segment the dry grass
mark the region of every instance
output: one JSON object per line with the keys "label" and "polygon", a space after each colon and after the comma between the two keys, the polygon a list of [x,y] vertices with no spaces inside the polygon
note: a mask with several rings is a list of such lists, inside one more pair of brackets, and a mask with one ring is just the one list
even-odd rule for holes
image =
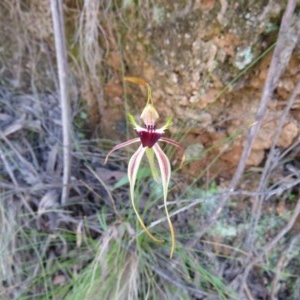
{"label": "dry grass", "polygon": [[[285,68],[299,36],[299,21],[293,18],[293,1],[289,1],[278,39],[256,122],[250,130],[238,169],[229,187],[222,188],[211,182],[205,189],[199,183],[204,175],[200,175],[192,182],[186,182],[183,174],[174,174],[169,205],[171,216],[175,221],[178,244],[173,261],[168,260],[169,243],[158,245],[152,243],[140,231],[130,205],[127,185],[123,184],[128,157],[119,155],[106,170],[102,164],[109,140],[86,138],[82,124],[86,123],[79,97],[84,98],[91,112],[96,106],[98,112],[103,91],[102,84],[108,77],[105,59],[112,43],[119,44],[112,40],[117,20],[124,22],[123,11],[115,2],[90,0],[74,2],[65,7],[66,21],[75,20],[67,36],[70,64],[71,121],[74,126],[71,175],[69,200],[64,206],[60,203],[63,169],[61,112],[58,93],[58,83],[54,61],[51,18],[46,6],[39,6],[40,1],[28,1],[27,6],[19,1],[5,1],[0,5],[2,13],[9,15],[1,23],[4,38],[10,41],[1,57],[1,75],[6,79],[0,81],[0,270],[0,299],[98,299],[100,294],[103,299],[266,299],[270,297],[281,299],[299,299],[299,239],[298,220],[300,209],[299,190],[299,172],[285,161],[295,159],[300,144],[296,141],[289,149],[277,156],[275,142],[262,169],[245,172],[245,163],[265,110],[278,78]],[[166,223],[160,206],[161,190],[148,179],[140,178],[141,189],[136,193],[150,229],[168,241]],[[299,92],[299,82],[282,112],[282,125]],[[47,17],[40,26],[43,30],[37,30],[35,19],[40,20],[38,12]],[[275,177],[274,172],[288,167],[287,176]],[[250,179],[258,188],[248,191],[246,182]],[[147,3],[146,10],[141,10],[140,17],[148,13],[152,3]],[[282,131],[280,125],[273,134],[278,137]],[[93,122],[100,116],[95,113]],[[243,209],[237,207],[245,202]],[[286,38],[293,42],[287,45]]]}

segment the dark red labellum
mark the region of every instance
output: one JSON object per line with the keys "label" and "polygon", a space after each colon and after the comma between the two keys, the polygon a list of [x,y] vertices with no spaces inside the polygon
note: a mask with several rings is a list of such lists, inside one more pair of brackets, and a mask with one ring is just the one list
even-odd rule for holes
{"label": "dark red labellum", "polygon": [[143,147],[147,147],[151,148],[162,136],[162,134],[154,131],[148,130],[144,130],[146,131],[139,131],[137,132],[139,136]]}

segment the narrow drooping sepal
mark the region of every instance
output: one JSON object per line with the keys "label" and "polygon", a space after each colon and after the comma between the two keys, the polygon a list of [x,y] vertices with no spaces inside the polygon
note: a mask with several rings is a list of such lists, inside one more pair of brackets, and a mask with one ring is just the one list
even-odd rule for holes
{"label": "narrow drooping sepal", "polygon": [[181,144],[176,141],[175,140],[164,137],[162,137],[158,140],[161,141],[162,141],[177,147],[181,150],[183,154],[182,155],[181,162],[179,167],[181,168],[183,164],[185,161],[185,157],[184,150]]}
{"label": "narrow drooping sepal", "polygon": [[175,140],[164,137],[162,137],[161,136],[160,141],[163,141],[179,148],[183,150],[183,148],[181,144],[176,141]]}
{"label": "narrow drooping sepal", "polygon": [[127,146],[131,144],[139,142],[141,140],[138,138],[134,138],[136,139],[131,139],[127,141],[117,145],[110,150],[107,155],[105,159],[104,164],[106,164],[111,153],[117,150]]}
{"label": "narrow drooping sepal", "polygon": [[171,235],[171,245],[170,258],[172,258],[174,252],[175,246],[175,235],[173,226],[170,217],[167,207],[167,199],[168,189],[171,173],[171,168],[169,160],[165,153],[162,150],[158,143],[156,143],[152,148],[155,152],[158,163],[160,170],[162,183],[163,187],[163,191],[164,205],[169,226]]}
{"label": "narrow drooping sepal", "polygon": [[141,161],[142,158],[147,148],[146,148],[141,145],[140,145],[136,152],[134,153],[129,162],[128,167],[128,175],[130,187],[130,195],[133,208],[136,215],[142,227],[148,236],[152,239],[157,242],[163,242],[163,240],[158,239],[153,236],[149,231],[145,225],[137,210],[135,206],[134,197],[134,191],[137,174]]}

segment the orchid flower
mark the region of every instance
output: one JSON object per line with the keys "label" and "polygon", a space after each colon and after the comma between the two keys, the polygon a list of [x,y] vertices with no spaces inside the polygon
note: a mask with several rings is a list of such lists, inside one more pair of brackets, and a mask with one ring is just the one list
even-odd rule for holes
{"label": "orchid flower", "polygon": [[164,137],[164,132],[171,124],[171,117],[166,121],[165,125],[158,129],[157,130],[155,124],[159,116],[153,104],[151,93],[151,88],[147,82],[139,78],[133,77],[125,77],[125,80],[129,82],[147,86],[148,93],[148,97],[146,105],[140,117],[143,121],[146,127],[142,127],[137,124],[133,116],[129,113],[129,122],[133,125],[138,137],[119,144],[112,148],[106,156],[105,163],[107,162],[110,154],[115,151],[134,143],[140,143],[140,145],[130,159],[128,166],[128,175],[130,187],[130,196],[133,208],[136,215],[141,226],[149,237],[156,242],[163,242],[164,240],[158,239],[151,234],[144,223],[136,208],[134,200],[134,190],[138,171],[142,158],[146,152],[153,178],[157,181],[159,178],[159,174],[156,167],[155,156],[160,170],[160,174],[163,190],[164,205],[171,236],[171,245],[170,258],[172,258],[175,247],[175,235],[174,230],[167,207],[167,199],[168,189],[171,173],[170,161],[157,142],[165,142],[182,149],[182,146],[177,142],[171,139]]}

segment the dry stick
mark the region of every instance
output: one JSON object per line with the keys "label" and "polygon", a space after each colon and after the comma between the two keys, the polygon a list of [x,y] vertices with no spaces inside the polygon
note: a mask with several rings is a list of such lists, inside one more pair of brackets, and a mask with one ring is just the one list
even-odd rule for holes
{"label": "dry stick", "polygon": [[[281,55],[284,49],[284,44],[280,43],[280,38],[276,45],[267,77],[265,85],[263,90],[259,108],[256,115],[256,119],[252,127],[249,129],[244,149],[240,158],[238,166],[229,186],[229,191],[234,191],[245,169],[247,160],[251,151],[252,146],[255,138],[260,128],[267,109],[268,102],[269,102],[278,81],[279,77],[283,71],[281,64],[280,66]],[[218,208],[212,215],[202,228],[195,236],[193,240],[188,243],[187,247],[193,247],[198,241],[216,221],[220,215],[226,205],[228,201],[230,196],[226,194],[220,202]],[[288,28],[291,17],[294,10],[293,5],[294,0],[288,2],[289,3],[283,18],[279,35],[287,32],[282,30]]]}
{"label": "dry stick", "polygon": [[[300,91],[300,79],[295,88],[291,97],[290,98],[282,115],[274,137],[267,161],[262,173],[260,182],[257,193],[259,193],[265,190],[267,184],[270,176],[272,172],[272,168],[277,164],[274,162],[274,158],[276,155],[276,146],[280,136],[285,121],[291,108],[297,97]],[[248,249],[252,249],[255,238],[255,234],[258,224],[260,218],[262,213],[262,209],[263,203],[267,196],[257,194],[253,202],[251,218],[249,230],[245,244],[244,248]],[[298,20],[300,30],[300,19],[299,22]]]}
{"label": "dry stick", "polygon": [[[291,228],[296,220],[296,219],[300,212],[300,197],[298,201],[298,202],[295,209],[294,208],[293,214],[287,225],[283,228],[275,238],[263,248],[262,253],[259,254],[258,258],[255,258],[251,257],[247,263],[248,263],[242,276],[242,284],[238,286],[240,286],[240,295],[242,292],[242,288],[245,286],[248,275],[251,269],[254,265],[254,261],[257,262],[262,256],[262,254],[269,252],[278,242],[279,241],[278,237],[283,237]],[[300,91],[300,80],[299,80],[287,105],[286,110],[283,114],[283,118],[287,110],[287,113],[290,108],[289,106],[294,102],[295,98],[299,95]],[[259,209],[261,210],[256,213],[259,215],[255,223],[251,226],[249,227],[257,227],[258,222],[258,218],[259,218],[261,214],[262,204],[263,200],[262,199],[258,205]],[[252,232],[251,230],[251,233],[254,237],[254,231]],[[249,245],[248,247],[252,246],[253,245]]]}
{"label": "dry stick", "polygon": [[63,182],[61,202],[63,205],[66,204],[69,194],[69,186],[71,167],[71,156],[70,152],[71,142],[71,132],[70,109],[69,93],[67,71],[67,58],[65,36],[63,16],[62,1],[60,0],[51,0],[51,8],[54,32],[55,43],[57,62],[58,68],[58,72],[60,91],[60,99],[62,114],[63,145]]}
{"label": "dry stick", "polygon": [[[299,29],[295,37],[295,35],[290,35],[291,22],[297,18],[293,19],[293,15],[296,5],[296,0],[289,0],[284,14],[282,19],[277,42],[276,48],[275,48],[270,67],[268,74],[267,80],[264,91],[267,85],[270,85],[269,88],[272,92],[277,84],[278,80],[285,68],[288,62],[287,57],[291,55],[293,48],[287,47],[291,44],[293,45],[297,40],[297,35],[299,35]],[[242,277],[239,286],[239,296],[242,297],[242,292],[245,286],[248,275],[255,262],[263,256],[260,253],[256,258],[249,260],[247,266],[244,271],[244,272],[233,281],[233,284]],[[264,247],[263,254],[269,249],[270,245],[276,245],[279,240],[276,239],[283,236],[289,231],[293,224],[294,223],[290,223],[295,215],[297,217],[300,211],[300,199],[299,199],[292,218],[288,223],[276,237],[273,241],[275,242]],[[294,101],[293,98],[299,93],[300,83],[299,81],[295,89],[287,107]],[[272,71],[276,70],[276,67],[278,73],[274,75]],[[272,78],[272,81],[268,79],[270,74]],[[268,164],[271,164],[272,160],[268,160]],[[262,205],[262,201],[258,203],[258,206]],[[250,241],[252,242],[253,237],[250,237]],[[299,212],[296,211],[299,206]],[[265,175],[267,179],[267,173],[263,175]],[[297,31],[297,24],[295,27]],[[265,178],[260,181],[263,182]],[[285,113],[283,113],[284,118]],[[262,188],[264,186],[259,186]],[[255,220],[258,222],[258,219]]]}
{"label": "dry stick", "polygon": [[[232,281],[230,285],[237,285],[242,289],[245,285],[245,283],[249,273],[253,267],[253,266],[257,264],[262,260],[263,256],[269,253],[278,243],[292,228],[296,221],[298,216],[300,215],[300,197],[297,201],[296,207],[294,208],[293,213],[285,227],[281,229],[281,231],[265,246],[259,254],[252,258],[250,262],[246,265],[245,270],[242,275],[242,279],[240,284],[239,279],[240,281],[240,276],[238,276]],[[238,299],[242,299],[241,296],[241,291]]]}
{"label": "dry stick", "polygon": [[[277,75],[277,81],[279,76],[283,72],[287,65],[298,40],[299,40],[300,26],[300,18],[292,18],[290,14],[288,14],[289,19],[287,23],[283,18],[281,29],[279,34],[278,43],[281,48],[281,53],[277,61],[280,67],[280,71]],[[261,176],[260,183],[258,188],[258,192],[262,192],[265,189],[272,171],[272,169],[276,164],[275,160],[276,152],[276,146],[278,142],[281,132],[289,112],[300,90],[300,81],[299,81],[282,114],[274,136],[266,164],[265,165]],[[265,197],[263,196],[256,196],[253,202],[250,226],[249,232],[244,247],[251,250],[254,242],[256,229],[262,212],[262,207]],[[291,20],[295,20],[295,24],[291,25]]]}
{"label": "dry stick", "polygon": [[279,289],[282,271],[295,256],[297,252],[296,247],[298,246],[297,243],[299,242],[300,238],[300,233],[299,233],[291,239],[288,245],[283,249],[280,257],[277,263],[275,271],[274,278],[271,285],[271,293],[270,298],[272,299],[276,299],[276,294],[278,293],[278,289]]}
{"label": "dry stick", "polygon": [[[290,189],[300,184],[300,177],[291,182],[282,184],[278,188],[274,189],[271,188],[265,191],[259,192],[254,192],[242,190],[233,191],[229,192],[225,192],[214,195],[209,196],[205,196],[201,198],[181,200],[180,202],[176,201],[170,201],[166,204],[170,205],[177,204],[188,202],[188,204],[170,213],[170,217],[173,217],[179,214],[189,210],[195,206],[200,204],[200,203],[216,201],[225,197],[240,196],[264,196],[268,199],[275,195],[281,194],[285,191]],[[164,217],[152,222],[152,223],[146,227],[150,229],[166,221],[168,218]],[[136,234],[136,236],[139,236],[145,232],[141,231]],[[160,209],[164,207],[163,205],[157,207]],[[1,187],[1,182],[0,185]]]}

